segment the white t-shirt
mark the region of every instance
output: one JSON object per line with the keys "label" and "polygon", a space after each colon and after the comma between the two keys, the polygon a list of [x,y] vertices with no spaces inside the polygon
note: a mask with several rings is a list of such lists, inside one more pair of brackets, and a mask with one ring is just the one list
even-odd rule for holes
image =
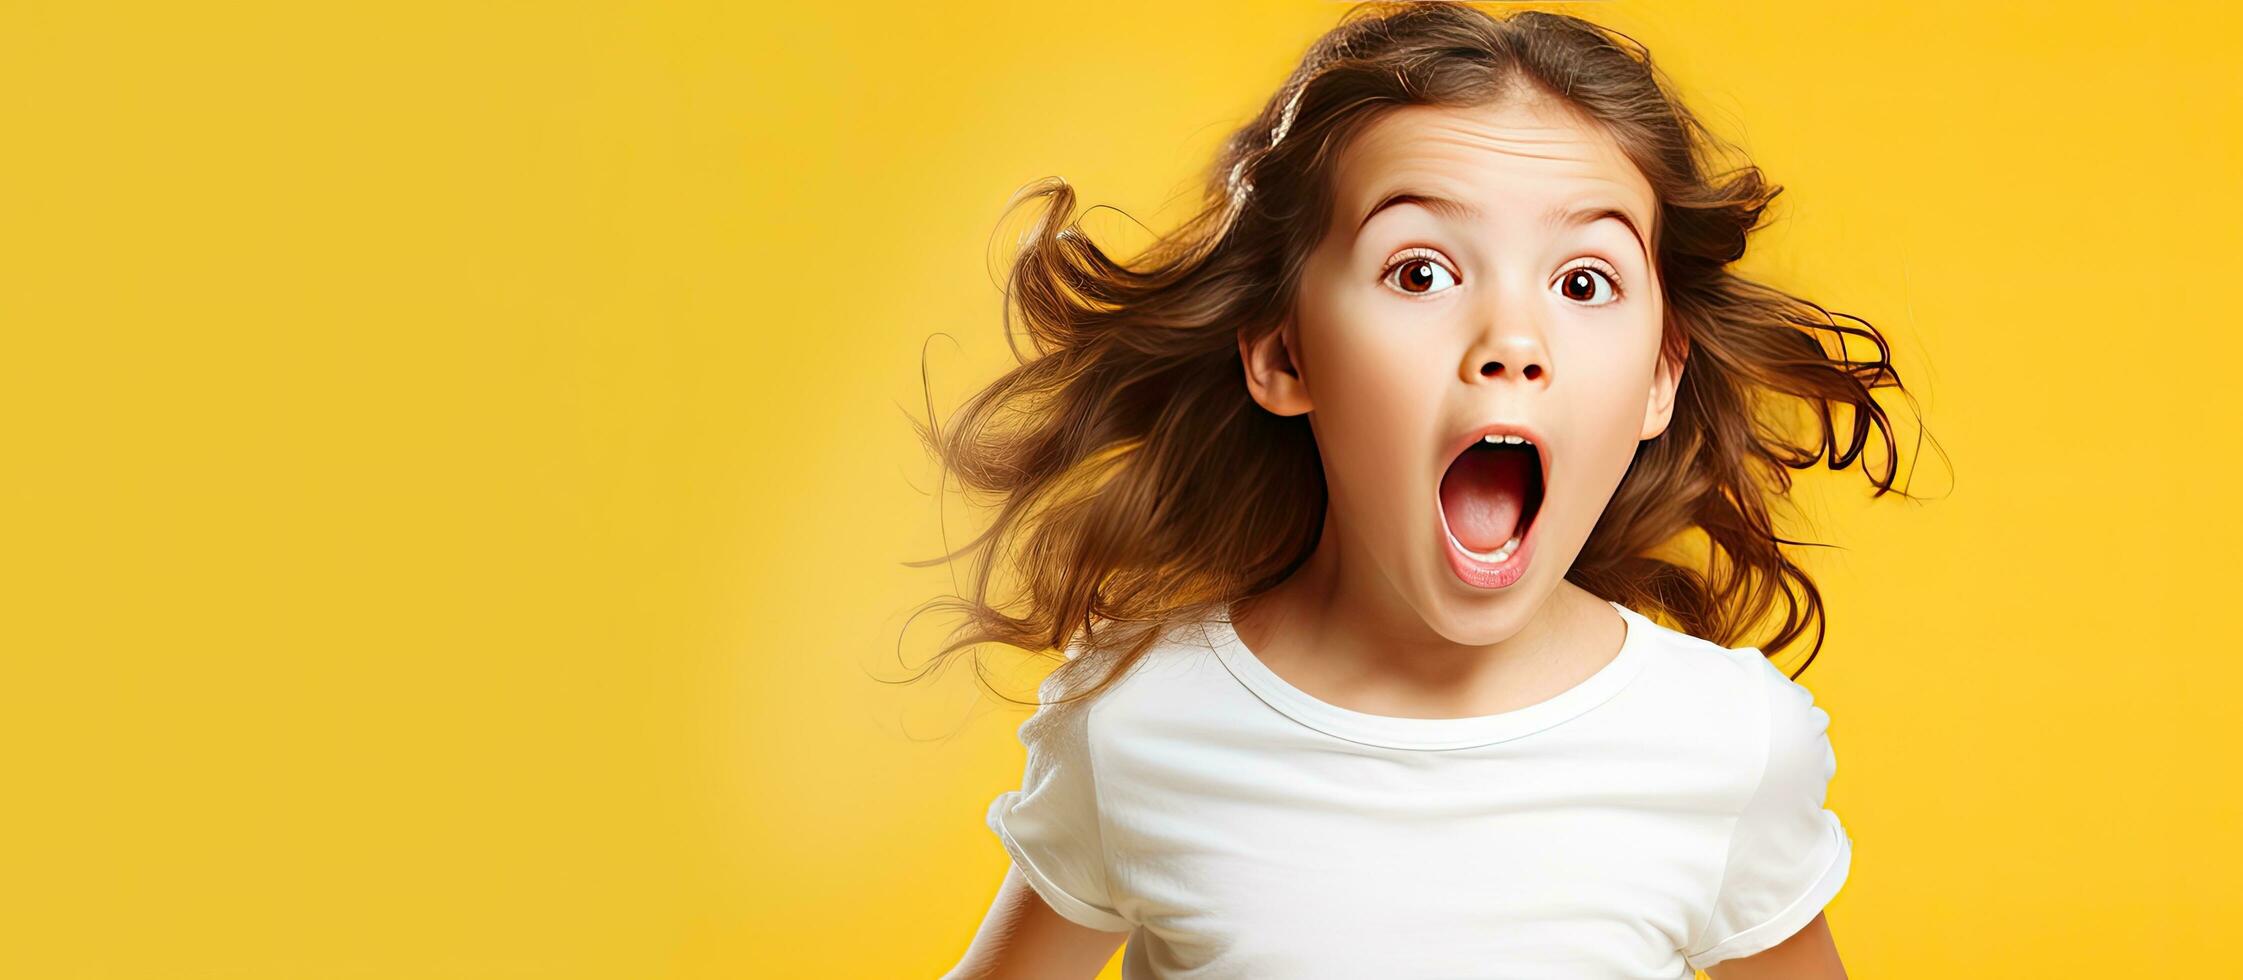
{"label": "white t-shirt", "polygon": [[[1280,678],[1239,641],[1219,603],[1200,622],[1171,632],[1110,689],[1085,703],[1039,707],[1017,730],[1028,751],[1022,787],[993,799],[985,818],[1026,878],[1058,913],[1087,927],[1129,933],[1124,978],[1691,978],[1693,969],[1764,950],[1797,932],[1840,890],[1850,867],[1850,839],[1824,799],[1835,765],[1824,708],[1755,648],[1729,649],[1664,626],[1614,602],[1628,629],[1616,659],[1576,686],[1538,704],[1480,717],[1429,719],[1368,715],[1318,700]],[[1047,679],[1042,700],[1061,695]]]}

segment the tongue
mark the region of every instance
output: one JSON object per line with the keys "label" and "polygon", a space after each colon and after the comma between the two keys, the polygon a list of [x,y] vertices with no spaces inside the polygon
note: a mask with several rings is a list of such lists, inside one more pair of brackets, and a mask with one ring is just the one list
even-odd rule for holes
{"label": "tongue", "polygon": [[1528,465],[1532,464],[1532,455],[1523,451],[1474,449],[1463,454],[1446,472],[1440,486],[1440,497],[1449,528],[1462,544],[1473,551],[1488,552],[1502,547],[1517,530],[1524,508]]}

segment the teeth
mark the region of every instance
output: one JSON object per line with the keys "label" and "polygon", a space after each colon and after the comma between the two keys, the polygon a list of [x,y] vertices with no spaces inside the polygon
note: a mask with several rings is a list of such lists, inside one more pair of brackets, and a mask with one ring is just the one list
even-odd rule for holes
{"label": "teeth", "polygon": [[[1502,564],[1514,555],[1523,539],[1515,534],[1500,548],[1493,552],[1484,553],[1475,551],[1463,545],[1452,532],[1446,532],[1450,541],[1461,551],[1477,560],[1491,564]],[[1516,434],[1488,434],[1483,437],[1483,443],[1494,445],[1533,445],[1532,441]]]}
{"label": "teeth", "polygon": [[1491,564],[1500,564],[1507,560],[1517,551],[1522,539],[1515,534],[1497,551],[1490,553],[1476,552],[1464,546],[1457,540],[1452,532],[1448,532],[1449,539],[1459,550],[1476,559]]}

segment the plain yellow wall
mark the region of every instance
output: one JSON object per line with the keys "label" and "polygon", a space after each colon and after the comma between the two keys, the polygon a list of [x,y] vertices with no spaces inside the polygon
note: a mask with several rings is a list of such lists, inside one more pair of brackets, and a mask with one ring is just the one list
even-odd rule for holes
{"label": "plain yellow wall", "polygon": [[[1181,218],[1202,165],[1343,5],[1283,4],[8,4],[0,8],[0,568],[1,975],[13,977],[554,977],[935,976],[961,953],[1006,866],[983,809],[1019,778],[1018,709],[980,698],[966,669],[908,688],[873,683],[925,658],[943,624],[905,614],[952,584],[948,571],[901,567],[943,549],[932,474],[906,419],[922,413],[922,350],[940,414],[1007,364],[993,276],[999,209],[1017,187],[1052,173],[1158,229]],[[1852,876],[1829,915],[1856,977],[2202,976],[2233,962],[2223,935],[2238,916],[2234,604],[2239,232],[2239,17],[2232,5],[1622,4],[1563,6],[1638,35],[1708,117],[1787,187],[1747,269],[1887,330],[1945,459],[1926,453],[1914,487],[1934,501],[1868,500],[1859,474],[1809,478],[1800,492],[1831,617],[1828,645],[1803,678],[1834,717],[1834,805],[1858,845]],[[1145,234],[1108,210],[1089,227],[1124,252]],[[988,663],[1025,694],[1037,664],[996,650]],[[941,511],[954,544],[977,524],[954,494]]]}

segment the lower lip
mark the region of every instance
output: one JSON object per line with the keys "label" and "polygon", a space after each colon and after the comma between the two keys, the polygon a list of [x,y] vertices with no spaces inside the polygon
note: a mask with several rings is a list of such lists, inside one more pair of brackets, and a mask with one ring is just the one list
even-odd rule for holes
{"label": "lower lip", "polygon": [[1486,563],[1463,552],[1446,525],[1445,511],[1436,498],[1436,516],[1439,523],[1437,530],[1450,566],[1460,580],[1476,588],[1499,589],[1512,585],[1524,575],[1533,557],[1537,531],[1542,517],[1538,509],[1520,544],[1506,560],[1498,564]]}

